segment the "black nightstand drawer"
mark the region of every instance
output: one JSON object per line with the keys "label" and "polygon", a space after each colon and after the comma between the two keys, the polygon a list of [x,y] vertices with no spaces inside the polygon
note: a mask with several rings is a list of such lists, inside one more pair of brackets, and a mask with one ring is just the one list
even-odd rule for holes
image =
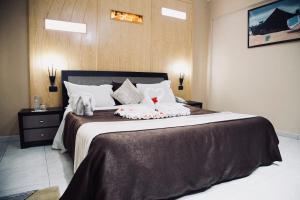
{"label": "black nightstand drawer", "polygon": [[50,127],[59,126],[60,122],[60,115],[58,114],[53,114],[49,115],[40,115],[24,116],[23,119],[23,127],[24,129],[35,128]]}
{"label": "black nightstand drawer", "polygon": [[42,129],[32,129],[24,130],[24,141],[27,142],[44,141],[53,140],[58,129],[59,128],[44,128]]}
{"label": "black nightstand drawer", "polygon": [[51,144],[59,127],[63,114],[63,108],[53,108],[49,107],[47,111],[39,112],[33,112],[33,109],[22,109],[18,114],[19,123],[20,139],[21,148],[43,145],[47,145]]}

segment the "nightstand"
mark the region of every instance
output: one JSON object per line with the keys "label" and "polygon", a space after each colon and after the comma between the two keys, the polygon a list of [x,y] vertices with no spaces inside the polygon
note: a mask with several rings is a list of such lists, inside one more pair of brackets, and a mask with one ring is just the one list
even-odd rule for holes
{"label": "nightstand", "polygon": [[201,103],[203,102],[200,102],[188,100],[187,102],[186,100],[186,104],[192,106],[198,107],[202,109],[203,104]]}
{"label": "nightstand", "polygon": [[63,108],[48,108],[48,110],[39,112],[33,112],[33,109],[22,109],[18,114],[19,124],[20,140],[21,148],[24,148],[34,146],[46,145],[51,144],[54,138],[59,126],[62,119],[63,113]]}

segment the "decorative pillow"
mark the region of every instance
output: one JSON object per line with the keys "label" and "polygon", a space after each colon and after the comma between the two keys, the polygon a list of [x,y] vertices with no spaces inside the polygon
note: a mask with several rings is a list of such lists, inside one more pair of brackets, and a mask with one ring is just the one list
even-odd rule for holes
{"label": "decorative pillow", "polygon": [[162,81],[161,83],[155,84],[137,84],[137,88],[144,96],[144,98],[142,102],[145,103],[154,104],[153,99],[155,99],[155,103],[174,103],[176,102],[175,97],[170,86],[171,85],[171,81],[169,80],[165,80],[167,81]]}
{"label": "decorative pillow", "polygon": [[[113,87],[112,88],[113,92],[117,90],[119,88],[120,88],[123,83],[122,81],[122,83],[118,82],[111,81],[113,82],[111,83]],[[118,105],[122,105],[123,104],[118,101],[119,100],[114,99],[117,106]],[[132,83],[135,87],[136,87],[136,83]]]}
{"label": "decorative pillow", "polygon": [[[111,81],[113,82],[111,83],[113,87],[112,88],[113,92],[117,90],[119,88],[120,88],[123,83],[122,81],[122,83],[118,82]],[[135,87],[136,87],[136,83],[132,83]]]}
{"label": "decorative pillow", "polygon": [[122,104],[136,104],[140,103],[143,98],[142,94],[138,91],[136,87],[131,83],[129,79],[126,79],[123,83],[112,95],[113,99],[114,98]]}
{"label": "decorative pillow", "polygon": [[70,97],[83,93],[88,93],[92,94],[95,100],[95,106],[98,107],[104,107],[113,106],[116,104],[111,96],[113,92],[112,89],[112,85],[102,85],[98,86],[94,85],[81,85],[75,84],[65,81],[64,80],[65,87],[66,87],[69,98],[69,104],[70,102]]}

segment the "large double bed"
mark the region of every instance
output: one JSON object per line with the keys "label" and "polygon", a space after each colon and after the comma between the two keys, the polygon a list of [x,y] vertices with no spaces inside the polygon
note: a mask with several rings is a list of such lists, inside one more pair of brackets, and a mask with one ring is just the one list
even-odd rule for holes
{"label": "large double bed", "polygon": [[[92,116],[79,116],[72,112],[66,111],[63,123],[61,139],[65,148],[74,161],[74,168],[75,174],[61,199],[110,199],[114,200],[171,199],[187,194],[204,190],[215,184],[247,176],[253,172],[257,167],[270,165],[275,161],[281,161],[281,156],[278,147],[278,139],[271,123],[263,117],[230,113],[209,111],[187,105],[191,115],[171,118],[143,120],[136,120],[128,119],[115,115],[116,107],[100,108],[96,110]],[[62,71],[62,81],[68,81],[76,84],[89,85],[109,84],[114,81],[122,82],[129,78],[132,82],[150,84],[160,82],[169,79],[166,73],[108,72],[74,71]],[[63,104],[66,108],[68,102],[68,95],[63,83]],[[87,138],[91,139],[90,143],[83,143]],[[87,135],[94,135],[92,139]]]}

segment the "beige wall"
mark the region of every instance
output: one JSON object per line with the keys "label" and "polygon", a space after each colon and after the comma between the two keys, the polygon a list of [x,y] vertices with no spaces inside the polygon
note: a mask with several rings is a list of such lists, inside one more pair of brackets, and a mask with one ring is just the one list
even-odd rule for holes
{"label": "beige wall", "polygon": [[0,92],[1,96],[0,105],[0,136],[9,135],[18,133],[17,112],[22,108],[28,106],[28,66],[27,21],[27,0],[0,0]]}
{"label": "beige wall", "polygon": [[192,92],[191,92],[193,100],[197,100],[203,102],[205,107],[207,104],[206,97],[206,93],[207,69],[208,47],[209,41],[210,19],[210,3],[206,0],[194,0],[193,3],[193,65],[192,82],[191,86]]}
{"label": "beige wall", "polygon": [[[208,104],[208,109],[219,110],[227,110],[235,112],[248,113],[264,116],[272,122],[277,130],[289,133],[300,133],[300,61],[299,57],[300,53],[300,42],[294,42],[247,49],[247,10],[262,1],[249,0],[245,1],[233,0],[212,0],[212,20],[210,54],[208,69],[208,88],[207,92]],[[232,9],[227,5],[233,5]]]}
{"label": "beige wall", "polygon": [[[49,82],[47,72],[47,66],[58,63],[54,66],[60,69],[101,70],[124,71],[167,72],[173,83],[172,86],[176,94],[190,99],[190,73],[192,66],[192,0],[100,0],[78,1],[61,1],[51,0],[47,1],[35,0],[29,0],[29,29],[30,61],[30,89],[31,97],[36,95],[42,96],[44,103],[50,106],[56,106],[61,105],[61,97],[60,88],[58,93],[48,93]],[[87,34],[74,33],[46,30],[44,28],[44,18],[84,23],[87,24]],[[144,24],[135,24],[124,22],[115,21],[110,19],[110,10],[112,9],[144,15]],[[161,7],[167,7],[187,12],[187,20],[185,21],[163,16],[161,14]],[[185,80],[185,91],[180,91],[177,90],[179,76],[175,69],[177,66],[186,68],[188,73]],[[58,77],[57,84],[60,87],[60,77]]]}
{"label": "beige wall", "polygon": [[233,13],[239,10],[262,5],[264,3],[270,2],[273,1],[277,1],[275,0],[211,0],[211,17],[214,19],[221,16],[228,14]]}

